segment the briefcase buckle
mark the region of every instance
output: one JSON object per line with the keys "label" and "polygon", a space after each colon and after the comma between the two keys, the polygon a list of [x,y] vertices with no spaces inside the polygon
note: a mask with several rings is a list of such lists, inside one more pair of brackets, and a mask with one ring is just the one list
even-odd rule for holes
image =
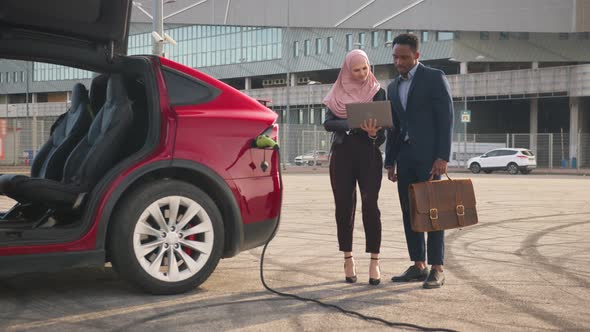
{"label": "briefcase buckle", "polygon": [[430,219],[433,220],[437,220],[438,218],[438,209],[436,208],[431,208],[429,212],[431,213],[429,213],[430,215]]}
{"label": "briefcase buckle", "polygon": [[456,212],[458,216],[464,216],[465,214],[465,209],[464,205],[457,205],[456,208]]}

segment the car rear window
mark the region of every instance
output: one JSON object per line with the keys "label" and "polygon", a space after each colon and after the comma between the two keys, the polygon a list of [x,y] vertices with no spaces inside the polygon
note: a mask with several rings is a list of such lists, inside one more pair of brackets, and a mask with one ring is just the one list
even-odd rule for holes
{"label": "car rear window", "polygon": [[190,105],[194,105],[204,103],[213,100],[220,92],[219,90],[203,82],[201,82],[194,78],[171,69],[165,68],[163,73],[171,105],[175,106]]}
{"label": "car rear window", "polygon": [[534,156],[533,152],[528,150],[524,150],[520,152],[523,153],[521,154],[528,156]]}

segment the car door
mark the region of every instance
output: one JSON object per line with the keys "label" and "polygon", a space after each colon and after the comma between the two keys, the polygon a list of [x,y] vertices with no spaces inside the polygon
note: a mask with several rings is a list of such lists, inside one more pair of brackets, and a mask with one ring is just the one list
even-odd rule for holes
{"label": "car door", "polygon": [[501,154],[501,166],[504,167],[505,167],[512,162],[516,162],[517,163],[515,156],[517,152],[518,151],[512,150],[503,150]]}
{"label": "car door", "polygon": [[126,55],[132,0],[62,0],[40,1],[2,0],[0,4],[0,24],[2,32],[0,36],[0,57],[31,60],[42,59],[71,66],[83,64],[87,67],[109,68],[115,55]]}
{"label": "car door", "polygon": [[494,168],[497,163],[497,159],[499,154],[499,150],[492,150],[485,154],[485,158],[483,155],[480,159],[481,160],[481,164],[480,162],[482,168]]}

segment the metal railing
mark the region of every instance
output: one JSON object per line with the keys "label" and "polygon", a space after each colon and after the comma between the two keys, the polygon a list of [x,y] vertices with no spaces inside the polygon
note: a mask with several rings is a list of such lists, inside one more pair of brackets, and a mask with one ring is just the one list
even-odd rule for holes
{"label": "metal railing", "polygon": [[[523,148],[530,149],[536,156],[538,168],[590,168],[590,133],[580,133],[576,135],[577,151],[570,157],[570,135],[566,133],[518,134],[468,134],[456,133],[453,138],[450,166],[467,167],[468,158],[480,155],[490,150],[498,148]],[[6,165],[29,166],[36,153],[49,138],[51,126],[57,118],[56,116],[46,116],[33,119],[29,117],[0,118],[0,165]],[[284,165],[294,165],[298,156],[311,155],[315,152],[330,152],[332,135],[321,126],[311,125],[289,125],[281,124],[279,133]],[[324,161],[321,166],[327,165]]]}
{"label": "metal railing", "polygon": [[8,104],[0,105],[0,118],[16,118],[37,117],[58,116],[65,112],[69,108],[69,103],[63,102],[48,102],[46,103],[29,103],[28,106],[24,103],[18,104]]}
{"label": "metal railing", "polygon": [[520,148],[529,149],[536,155],[537,168],[590,168],[590,134],[586,133],[579,133],[576,138],[577,142],[577,150],[574,155],[570,155],[570,138],[569,134],[553,133],[531,134],[525,133],[521,134],[455,134],[450,165],[462,167],[468,167],[467,162],[469,158],[480,155],[490,150],[500,148]]}
{"label": "metal railing", "polygon": [[[527,98],[554,96],[590,96],[590,64],[584,65],[553,67],[544,68],[490,72],[474,73],[462,75],[447,75],[453,97],[460,98],[466,96],[470,98],[480,97],[484,99]],[[306,85],[246,90],[241,91],[256,99],[272,100],[273,105],[286,105],[288,98],[290,105],[297,105],[320,104],[331,88],[332,84],[319,84],[314,86]],[[391,80],[380,80],[382,87],[386,87]]]}
{"label": "metal railing", "polygon": [[507,96],[530,97],[560,95],[575,96],[585,96],[590,95],[590,65],[576,65],[574,66],[550,67],[545,68],[490,72],[475,73],[463,75],[447,75],[453,97],[494,97]]}
{"label": "metal railing", "polygon": [[29,166],[32,162],[33,158],[50,136],[50,128],[57,118],[55,115],[50,117],[41,117],[34,119],[26,117],[0,118],[0,165]]}

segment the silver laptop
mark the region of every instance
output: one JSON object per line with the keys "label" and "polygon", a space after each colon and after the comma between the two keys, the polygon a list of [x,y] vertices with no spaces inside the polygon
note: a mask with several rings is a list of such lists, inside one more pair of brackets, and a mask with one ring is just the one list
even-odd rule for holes
{"label": "silver laptop", "polygon": [[360,128],[363,121],[371,119],[377,119],[377,126],[385,128],[389,128],[393,127],[392,113],[390,101],[374,101],[376,102],[360,103],[352,103],[346,105],[347,114],[348,114],[347,120],[349,128]]}

